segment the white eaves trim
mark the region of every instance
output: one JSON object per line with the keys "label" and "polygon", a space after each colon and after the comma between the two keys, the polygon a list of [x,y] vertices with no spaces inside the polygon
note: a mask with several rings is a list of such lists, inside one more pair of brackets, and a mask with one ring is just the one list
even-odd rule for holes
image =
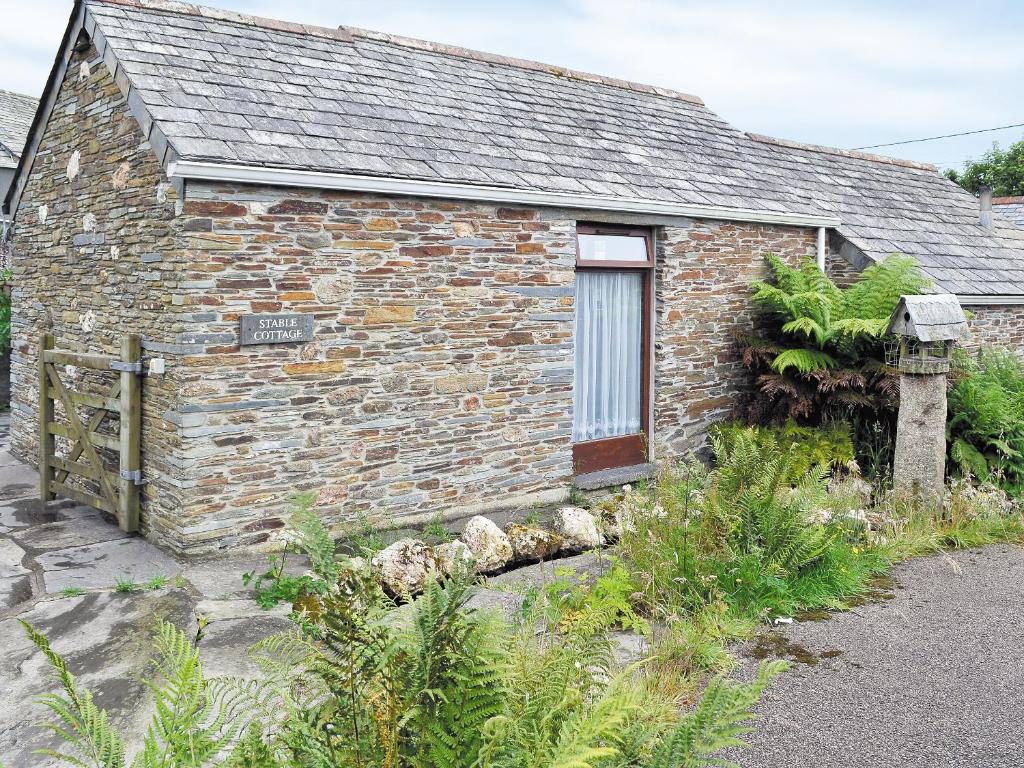
{"label": "white eaves trim", "polygon": [[959,295],[958,293],[957,298],[962,306],[1010,305],[1024,305],[1024,295]]}
{"label": "white eaves trim", "polygon": [[514,189],[488,186],[294,170],[181,160],[175,160],[167,164],[167,177],[174,178],[278,186],[313,188],[422,197],[454,199],[545,207],[555,207],[710,219],[814,227],[838,227],[840,222],[839,218],[802,214],[677,203],[655,200]]}

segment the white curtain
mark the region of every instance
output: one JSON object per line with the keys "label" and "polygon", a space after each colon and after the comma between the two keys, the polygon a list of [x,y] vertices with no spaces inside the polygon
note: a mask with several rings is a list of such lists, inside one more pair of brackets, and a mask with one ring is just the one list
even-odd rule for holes
{"label": "white curtain", "polygon": [[573,440],[577,442],[638,433],[641,428],[641,380],[642,274],[634,272],[599,271],[579,271],[576,276],[575,307],[575,363]]}

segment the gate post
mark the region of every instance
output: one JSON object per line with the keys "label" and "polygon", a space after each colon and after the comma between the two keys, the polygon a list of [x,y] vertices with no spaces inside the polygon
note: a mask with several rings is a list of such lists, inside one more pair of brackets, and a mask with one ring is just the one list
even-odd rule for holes
{"label": "gate post", "polygon": [[[129,532],[138,531],[140,510],[141,434],[141,371],[122,370],[120,374],[121,381],[120,404],[120,437],[119,524],[122,530]],[[141,338],[139,334],[127,334],[122,340],[121,359],[124,363],[141,365]]]}
{"label": "gate post", "polygon": [[49,430],[49,424],[54,421],[54,410],[53,401],[49,395],[49,383],[46,370],[45,351],[54,349],[54,338],[52,333],[42,333],[39,338],[38,347],[38,406],[39,454],[38,458],[40,499],[44,504],[56,497],[50,488],[53,477],[53,469],[50,458],[54,455],[54,437]]}

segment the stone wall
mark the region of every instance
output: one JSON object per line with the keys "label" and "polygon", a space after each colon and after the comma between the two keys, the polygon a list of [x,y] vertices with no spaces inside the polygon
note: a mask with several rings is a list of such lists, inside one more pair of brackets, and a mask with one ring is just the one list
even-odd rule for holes
{"label": "stone wall", "polygon": [[750,386],[748,374],[739,361],[734,344],[734,333],[752,328],[755,312],[750,299],[750,282],[769,277],[763,256],[773,252],[791,263],[816,256],[816,232],[812,229],[725,222],[696,221],[690,227],[666,227],[660,240],[656,277],[658,314],[655,335],[655,445],[667,445],[671,453],[682,454],[703,445],[709,425],[731,415],[738,392]]}
{"label": "stone wall", "polygon": [[981,346],[1013,349],[1024,356],[1024,305],[992,305],[976,306],[970,305],[964,308],[970,314],[968,335],[963,342],[964,347],[971,351],[977,351]]}
{"label": "stone wall", "polygon": [[[178,462],[190,482],[176,547],[188,551],[262,543],[280,526],[294,491],[314,491],[318,512],[339,532],[364,524],[391,525],[564,498],[572,484],[571,439],[573,296],[576,221],[587,216],[481,204],[192,185],[181,217],[187,257],[185,329],[176,341],[196,348],[180,362],[181,406],[168,416],[182,441]],[[678,220],[658,228],[656,440],[676,453],[700,446],[710,422],[727,414],[745,377],[732,348],[732,333],[750,321],[748,282],[766,275],[762,255],[774,251],[789,259],[814,254],[814,232],[778,227]],[[258,312],[307,312],[316,315],[316,340],[308,345],[237,347],[238,316]]]}
{"label": "stone wall", "polygon": [[[41,331],[52,331],[60,348],[98,353],[117,353],[124,333],[141,332],[151,350],[175,337],[173,305],[180,259],[175,250],[175,191],[167,185],[154,156],[105,65],[92,48],[73,55],[24,191],[14,233],[12,340],[12,443],[15,454],[34,463],[37,455],[37,343]],[[174,398],[175,385],[169,378],[149,377],[144,384],[143,471],[150,482],[144,489],[144,526],[169,530],[180,502],[170,460],[177,436],[164,429],[162,415]],[[65,380],[82,387],[112,384],[113,375],[91,382],[83,381],[84,371],[63,370]]]}
{"label": "stone wall", "polygon": [[[429,520],[442,512],[454,515],[497,506],[553,501],[566,496],[571,480],[572,292],[575,252],[573,221],[542,219],[536,211],[461,203],[289,191],[190,187],[182,218],[184,245],[188,260],[185,329],[178,341],[198,347],[181,361],[182,406],[168,415],[183,442],[178,463],[194,484],[187,494],[178,535],[180,549],[257,544],[282,523],[289,497],[297,491],[314,491],[318,512],[339,532],[367,522],[378,525]],[[262,312],[314,313],[316,339],[307,345],[236,346],[239,315]]]}

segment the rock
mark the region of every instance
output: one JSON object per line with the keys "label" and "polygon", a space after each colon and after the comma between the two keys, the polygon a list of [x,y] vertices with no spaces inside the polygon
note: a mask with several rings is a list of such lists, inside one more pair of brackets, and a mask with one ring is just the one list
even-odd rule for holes
{"label": "rock", "polygon": [[834,478],[829,482],[828,491],[830,495],[837,495],[849,500],[855,506],[869,507],[872,505],[873,493],[872,485],[861,477],[849,476],[841,479]]}
{"label": "rock", "polygon": [[405,537],[397,541],[376,554],[371,561],[372,568],[386,590],[396,595],[409,596],[421,592],[427,583],[438,571],[436,556],[431,547],[422,541]]}
{"label": "rock", "polygon": [[591,549],[601,546],[603,540],[596,520],[588,511],[578,507],[567,506],[560,508],[555,512],[553,520],[555,530],[565,541],[570,548],[577,549]]}
{"label": "rock", "polygon": [[513,550],[508,536],[491,520],[483,516],[478,515],[468,521],[462,534],[461,539],[471,552],[476,563],[476,570],[481,573],[497,570],[505,566],[512,560]]}
{"label": "rock", "polygon": [[473,552],[461,541],[456,540],[435,546],[434,552],[439,572],[446,577],[452,575],[462,563],[473,563]]}
{"label": "rock", "polygon": [[557,553],[564,543],[561,536],[541,529],[519,524],[511,524],[505,530],[513,551],[513,556],[516,561],[525,560],[535,561],[548,559]]}

